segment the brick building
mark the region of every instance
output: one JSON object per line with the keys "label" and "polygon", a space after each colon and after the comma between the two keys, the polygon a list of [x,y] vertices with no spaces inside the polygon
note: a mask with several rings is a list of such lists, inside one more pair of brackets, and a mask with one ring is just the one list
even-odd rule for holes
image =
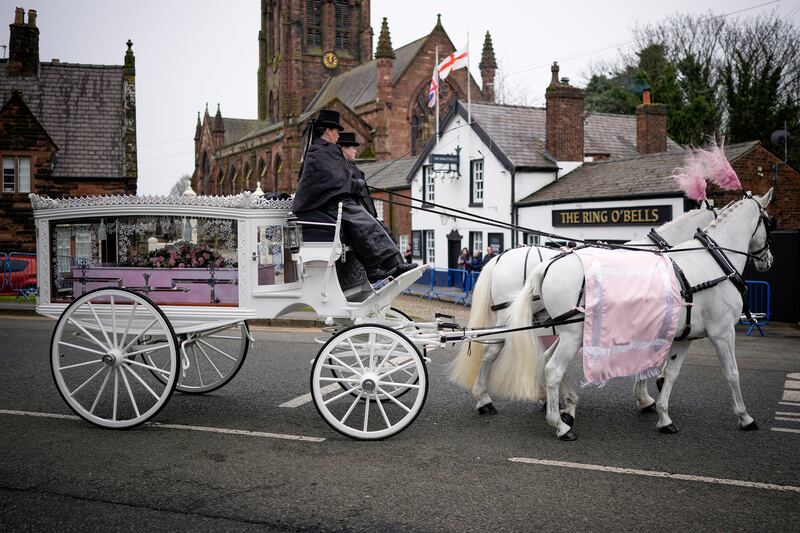
{"label": "brick building", "polygon": [[129,40],[123,66],[91,65],[63,63],[57,59],[47,62],[39,62],[39,30],[36,25],[37,11],[30,9],[25,22],[25,10],[17,8],[10,30],[8,59],[0,60],[0,157],[3,165],[3,187],[0,196],[0,251],[34,251],[36,247],[33,219],[28,193],[36,193],[54,197],[121,193],[136,194],[137,180],[135,84],[135,60]]}
{"label": "brick building", "polygon": [[[393,48],[387,20],[383,21],[373,59],[370,0],[355,2],[344,0],[262,0],[261,30],[259,34],[258,119],[224,118],[219,105],[212,116],[208,110],[198,115],[195,134],[195,167],[191,185],[198,194],[231,194],[254,189],[258,181],[264,191],[293,192],[298,177],[302,131],[306,122],[322,107],[339,111],[346,129],[353,131],[361,144],[359,156],[363,161],[380,162],[417,154],[434,132],[434,111],[427,107],[427,90],[436,61],[437,47],[440,60],[456,50],[438,18],[430,33],[401,47]],[[487,32],[480,64],[483,90],[465,69],[455,71],[441,83],[441,108],[445,110],[457,99],[466,100],[468,81],[473,101],[493,101],[496,64],[490,36]],[[399,239],[410,234],[409,216],[388,209],[386,220]],[[388,173],[396,174],[397,166]]]}

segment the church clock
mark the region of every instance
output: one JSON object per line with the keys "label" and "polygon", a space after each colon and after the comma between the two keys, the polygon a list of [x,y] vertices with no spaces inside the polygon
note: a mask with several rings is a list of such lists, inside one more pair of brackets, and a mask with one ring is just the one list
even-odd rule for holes
{"label": "church clock", "polygon": [[333,70],[337,68],[338,64],[338,58],[336,54],[331,51],[327,51],[322,57],[322,62],[324,67],[329,70]]}

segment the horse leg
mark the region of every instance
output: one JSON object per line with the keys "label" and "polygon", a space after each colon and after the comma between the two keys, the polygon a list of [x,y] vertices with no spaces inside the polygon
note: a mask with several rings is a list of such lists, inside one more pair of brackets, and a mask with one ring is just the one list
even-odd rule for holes
{"label": "horse leg", "polygon": [[473,387],[472,393],[477,400],[476,408],[479,414],[488,414],[492,415],[497,414],[497,412],[488,393],[488,378],[492,367],[501,352],[504,343],[494,343],[485,348],[478,377]]}
{"label": "horse leg", "polygon": [[649,413],[656,412],[655,400],[649,394],[646,380],[635,380],[633,390],[634,395],[641,413]]}
{"label": "horse leg", "polygon": [[555,345],[555,349],[545,367],[545,381],[547,389],[547,423],[557,429],[557,435],[560,440],[575,440],[577,436],[570,426],[562,420],[559,408],[559,395],[560,387],[570,361],[580,347],[582,339],[582,324],[578,324],[577,328],[573,325],[563,326],[559,332],[559,342]]}
{"label": "horse leg", "polygon": [[734,407],[734,412],[738,419],[738,428],[745,431],[757,430],[758,426],[752,417],[747,413],[741,392],[737,363],[735,357],[735,328],[732,326],[720,335],[716,335],[709,338],[715,348],[725,376],[732,394]]}
{"label": "horse leg", "polygon": [[571,427],[574,425],[578,400],[578,396],[571,383],[562,378],[562,379],[559,389],[561,399],[564,403],[564,408],[560,410],[560,416],[562,421]]}
{"label": "horse leg", "polygon": [[680,371],[687,350],[690,344],[689,342],[677,342],[672,345],[671,350],[672,354],[668,357],[663,372],[663,376],[664,380],[658,400],[656,402],[656,406],[658,414],[658,420],[656,426],[661,433],[670,434],[678,433],[678,429],[672,421],[668,413],[669,400],[672,387]]}

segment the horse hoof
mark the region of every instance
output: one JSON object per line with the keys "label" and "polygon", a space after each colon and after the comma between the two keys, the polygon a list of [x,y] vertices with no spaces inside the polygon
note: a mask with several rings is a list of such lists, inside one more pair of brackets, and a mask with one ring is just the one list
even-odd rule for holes
{"label": "horse hoof", "polygon": [[674,423],[670,423],[669,425],[659,428],[659,432],[665,434],[675,434],[679,431],[677,427]]}
{"label": "horse hoof", "polygon": [[751,423],[745,426],[740,426],[740,430],[745,431],[755,431],[759,429],[757,424],[754,419]]}
{"label": "horse hoof", "polygon": [[569,429],[566,433],[559,437],[558,436],[559,440],[564,441],[574,441],[577,439],[577,435],[573,429]]}
{"label": "horse hoof", "polygon": [[656,385],[659,392],[661,392],[664,382],[665,381],[663,377],[659,377],[656,381]]}
{"label": "horse hoof", "polygon": [[640,409],[640,413],[643,414],[657,413],[657,410],[655,402],[653,403]]}
{"label": "horse hoof", "polygon": [[482,415],[496,415],[497,411],[494,407],[492,403],[489,403],[482,406],[477,409],[479,414]]}
{"label": "horse hoof", "polygon": [[561,417],[562,422],[566,424],[571,427],[574,425],[574,417],[568,413],[561,413],[560,417]]}

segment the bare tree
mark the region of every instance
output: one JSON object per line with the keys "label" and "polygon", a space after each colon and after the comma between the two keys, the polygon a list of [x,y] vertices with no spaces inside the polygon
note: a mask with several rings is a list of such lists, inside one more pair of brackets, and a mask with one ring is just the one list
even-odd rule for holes
{"label": "bare tree", "polygon": [[182,195],[189,187],[191,180],[191,175],[186,174],[181,176],[171,189],[168,195]]}
{"label": "bare tree", "polygon": [[503,60],[501,59],[499,63],[495,78],[495,99],[498,104],[510,105],[531,106],[536,100],[529,86],[519,77],[509,76]]}

